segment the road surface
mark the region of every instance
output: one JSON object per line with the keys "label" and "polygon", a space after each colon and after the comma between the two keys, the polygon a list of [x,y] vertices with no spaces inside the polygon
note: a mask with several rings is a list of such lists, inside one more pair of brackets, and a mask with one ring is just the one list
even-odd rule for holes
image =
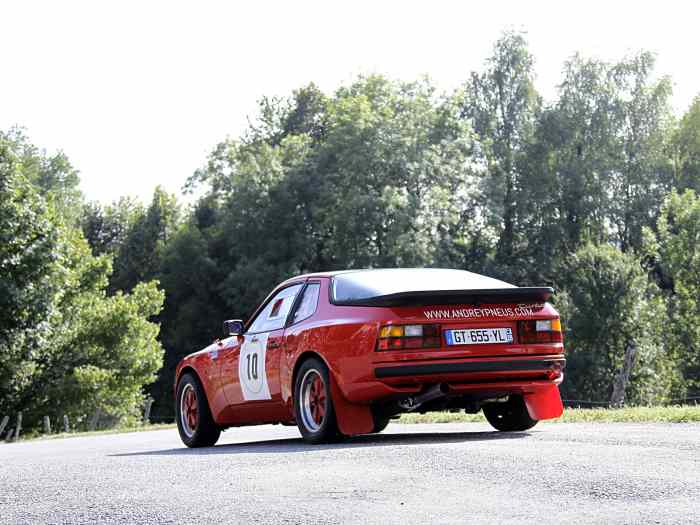
{"label": "road surface", "polygon": [[357,437],[343,444],[312,446],[302,443],[295,428],[266,426],[227,430],[215,448],[191,450],[182,447],[176,430],[72,438],[0,445],[0,523],[349,523],[354,524],[427,523],[700,523],[700,424],[542,424],[528,433],[495,433],[486,424],[460,424],[408,425],[392,424],[382,435]]}

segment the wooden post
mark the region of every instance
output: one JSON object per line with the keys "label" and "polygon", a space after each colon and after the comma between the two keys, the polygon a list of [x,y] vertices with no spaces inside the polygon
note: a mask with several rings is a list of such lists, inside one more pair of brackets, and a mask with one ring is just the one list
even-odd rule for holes
{"label": "wooden post", "polygon": [[0,423],[0,437],[1,437],[7,424],[9,421],[9,416],[5,415]]}
{"label": "wooden post", "polygon": [[50,434],[51,432],[50,416],[44,416],[43,421],[43,425],[44,433],[46,434]]}
{"label": "wooden post", "polygon": [[17,416],[17,424],[16,426],[14,440],[18,440],[21,432],[22,418],[22,412],[19,412]]}
{"label": "wooden post", "polygon": [[64,431],[65,433],[69,433],[70,431],[69,419],[67,415],[64,415],[63,417]]}
{"label": "wooden post", "polygon": [[144,413],[144,417],[143,418],[145,423],[149,423],[151,409],[154,401],[152,398],[148,398],[145,403]]}
{"label": "wooden post", "polygon": [[628,341],[626,345],[624,357],[622,366],[618,373],[615,377],[613,383],[613,390],[610,401],[610,406],[613,408],[620,408],[624,405],[626,389],[629,383],[629,379],[632,371],[637,350],[636,343],[633,341]]}

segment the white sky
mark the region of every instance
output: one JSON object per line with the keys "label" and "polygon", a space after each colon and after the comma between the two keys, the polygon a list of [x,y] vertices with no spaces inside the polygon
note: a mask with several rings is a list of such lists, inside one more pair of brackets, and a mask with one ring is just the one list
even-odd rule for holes
{"label": "white sky", "polygon": [[671,75],[674,82],[674,107],[681,113],[700,90],[698,27],[700,4],[696,0],[653,2],[612,0],[564,1],[408,1],[238,2],[101,2],[0,0],[0,130],[15,125],[26,127],[31,140],[51,153],[62,149],[81,172],[82,188],[88,198],[108,202],[126,193],[148,200],[157,183],[177,193],[187,177],[205,162],[207,152],[228,135],[237,137],[256,110],[256,100],[263,95],[284,95],[312,80],[328,92],[353,79],[356,74],[374,72],[409,80],[426,73],[443,90],[451,90],[467,78],[470,70],[479,69],[502,29],[526,29],[536,63],[538,88],[546,98],[553,98],[564,60],[576,51],[611,61],[641,49],[657,52],[657,73]]}

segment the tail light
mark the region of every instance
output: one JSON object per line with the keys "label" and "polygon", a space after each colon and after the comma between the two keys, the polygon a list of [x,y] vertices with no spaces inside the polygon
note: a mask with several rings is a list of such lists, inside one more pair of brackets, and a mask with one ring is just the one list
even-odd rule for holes
{"label": "tail light", "polygon": [[440,325],[432,324],[420,324],[416,325],[389,325],[380,327],[378,345],[377,347],[378,351],[408,349],[437,348],[441,346],[440,333]]}
{"label": "tail light", "polygon": [[561,329],[561,324],[559,319],[553,319],[549,320],[518,321],[518,339],[521,344],[548,343],[562,342],[563,340]]}

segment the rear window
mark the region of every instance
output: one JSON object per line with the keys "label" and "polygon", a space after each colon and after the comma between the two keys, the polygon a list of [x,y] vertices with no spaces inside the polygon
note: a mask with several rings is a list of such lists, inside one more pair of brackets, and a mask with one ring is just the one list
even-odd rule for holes
{"label": "rear window", "polygon": [[435,269],[379,269],[355,271],[340,274],[333,277],[332,293],[334,302],[340,303],[363,300],[403,292],[434,291],[469,290],[510,288],[515,286],[502,281],[463,270]]}

